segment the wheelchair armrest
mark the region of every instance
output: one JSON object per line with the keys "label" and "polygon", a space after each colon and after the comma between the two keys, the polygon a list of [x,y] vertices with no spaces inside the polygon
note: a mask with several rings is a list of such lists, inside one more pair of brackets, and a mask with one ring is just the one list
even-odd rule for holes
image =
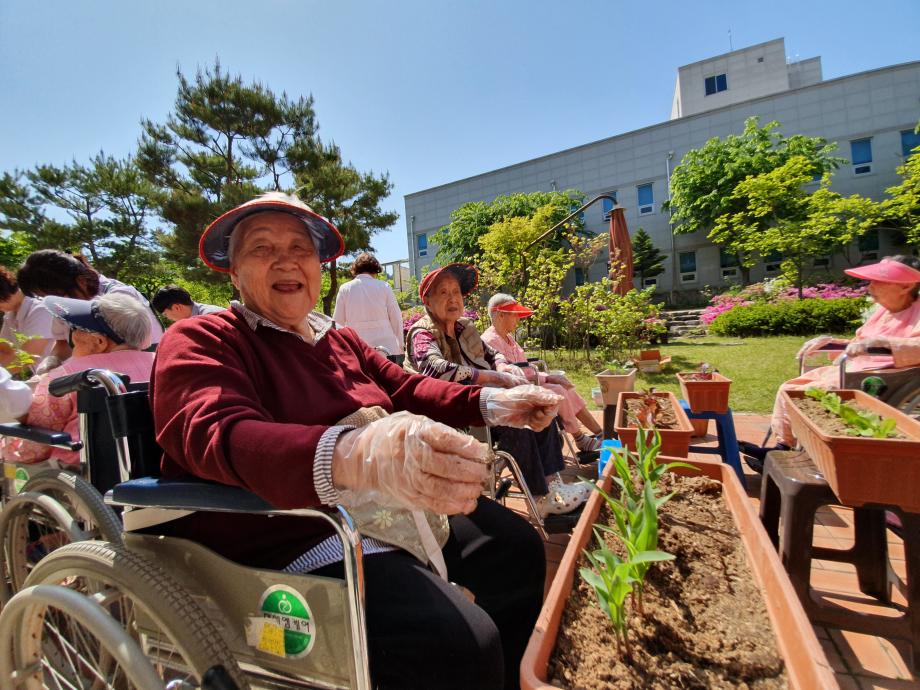
{"label": "wheelchair armrest", "polygon": [[105,503],[124,506],[169,508],[196,511],[241,512],[257,513],[277,510],[273,506],[255,494],[242,488],[194,479],[167,480],[158,478],[148,477],[120,483],[105,495]]}
{"label": "wheelchair armrest", "polygon": [[79,451],[83,446],[82,441],[74,441],[67,432],[59,431],[46,428],[15,423],[0,424],[0,435],[20,438],[41,444],[73,451]]}

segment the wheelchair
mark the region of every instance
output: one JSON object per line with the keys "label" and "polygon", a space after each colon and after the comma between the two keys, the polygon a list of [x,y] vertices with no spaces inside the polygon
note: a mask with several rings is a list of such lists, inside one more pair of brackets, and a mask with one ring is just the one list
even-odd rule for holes
{"label": "wheelchair", "polygon": [[[370,689],[364,607],[361,538],[344,508],[332,513],[312,509],[278,510],[244,489],[199,481],[166,481],[158,478],[160,451],[155,441],[145,383],[128,390],[117,376],[103,370],[90,370],[54,381],[57,394],[96,389],[103,380],[104,405],[109,419],[114,455],[89,457],[90,473],[114,466],[126,478],[105,494],[105,504],[121,509],[127,521],[135,511],[164,510],[238,512],[320,519],[330,524],[343,546],[345,579],[248,568],[232,562],[200,545],[183,539],[126,532],[116,541],[81,541],[79,528],[70,522],[69,542],[32,562],[23,584],[25,593],[34,587],[63,586],[98,603],[136,644],[163,684],[170,688],[203,688],[208,674],[218,667],[235,687]],[[38,687],[68,673],[70,635],[81,634],[86,624],[68,608],[55,608],[50,627],[47,606],[15,603],[7,625],[0,619],[0,630],[41,631],[40,642],[0,637],[0,664],[7,664],[7,678],[22,679],[15,686]],[[80,671],[106,680],[112,668],[124,668],[102,645],[87,645],[93,653],[80,661]],[[54,499],[30,491],[30,498],[66,524],[66,512],[55,511]],[[1,656],[10,645],[13,656]],[[87,435],[89,446],[97,440]]]}

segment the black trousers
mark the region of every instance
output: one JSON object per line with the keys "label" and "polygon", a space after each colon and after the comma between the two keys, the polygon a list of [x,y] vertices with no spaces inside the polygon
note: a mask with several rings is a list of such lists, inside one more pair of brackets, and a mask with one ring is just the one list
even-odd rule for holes
{"label": "black trousers", "polygon": [[511,454],[517,462],[529,489],[536,496],[542,496],[548,493],[546,477],[564,469],[564,459],[562,453],[562,441],[555,422],[539,433],[531,430],[500,426],[492,428],[491,432],[498,448]]}
{"label": "black trousers", "polygon": [[[481,498],[476,510],[470,515],[450,517],[451,535],[443,550],[450,580],[467,588],[476,596],[473,604],[459,589],[447,583],[406,552],[399,551],[370,555],[364,559],[366,607],[371,677],[378,690],[495,690],[519,687],[519,663],[541,607],[545,575],[544,545],[532,526],[522,518],[489,499]],[[341,562],[314,571],[321,575],[342,576]]]}

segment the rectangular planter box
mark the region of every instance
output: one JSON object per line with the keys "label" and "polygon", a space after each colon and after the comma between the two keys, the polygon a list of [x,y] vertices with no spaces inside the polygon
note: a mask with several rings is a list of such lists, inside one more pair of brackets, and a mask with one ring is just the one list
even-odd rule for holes
{"label": "rectangular planter box", "polygon": [[633,360],[637,368],[644,373],[660,373],[664,365],[671,361],[671,357],[661,358],[660,350],[645,350],[640,352],[639,358]]}
{"label": "rectangular planter box", "polygon": [[706,381],[692,381],[685,378],[691,372],[681,372],[676,375],[679,382],[683,399],[687,400],[692,412],[697,413],[707,412],[718,413],[724,413],[728,411],[729,391],[732,380],[716,372],[712,373],[712,380]]}
{"label": "rectangular planter box", "polygon": [[637,369],[632,369],[626,374],[615,374],[606,369],[594,375],[600,387],[604,405],[616,405],[618,394],[625,391],[634,391]]}
{"label": "rectangular planter box", "polygon": [[708,433],[709,419],[689,419],[690,423],[693,428],[693,437],[705,437]]}
{"label": "rectangular planter box", "polygon": [[[722,482],[724,502],[733,516],[746,552],[748,564],[760,588],[775,635],[778,649],[784,660],[790,688],[794,690],[833,689],[839,687],[831,667],[780,561],[777,553],[732,468],[719,461],[694,461],[700,473]],[[598,492],[593,492],[573,533],[553,581],[521,663],[521,689],[526,690],[559,690],[547,682],[549,660],[554,648],[566,602],[573,586],[579,558],[592,536],[592,527],[601,509],[603,498]],[[608,463],[602,481],[603,489],[610,491],[613,463]],[[660,463],[676,460],[659,456]],[[678,474],[692,474],[690,470],[679,469]]]}
{"label": "rectangular planter box", "polygon": [[[689,452],[690,441],[693,434],[693,428],[674,394],[669,392],[656,392],[654,396],[667,398],[673,407],[679,428],[675,429],[658,429],[661,436],[661,454],[686,458]],[[632,449],[636,448],[636,440],[637,428],[626,426],[626,399],[641,397],[639,392],[621,392],[618,397],[614,429],[622,443]],[[652,432],[647,432],[650,438]]]}
{"label": "rectangular planter box", "polygon": [[897,429],[906,435],[909,439],[878,439],[847,436],[830,436],[818,428],[792,401],[805,397],[805,391],[782,391],[793,433],[823,474],[831,487],[842,503],[855,507],[873,503],[895,505],[909,512],[920,512],[920,422],[862,391],[854,390],[834,390],[845,401],[853,400],[859,405],[884,417],[897,419]]}

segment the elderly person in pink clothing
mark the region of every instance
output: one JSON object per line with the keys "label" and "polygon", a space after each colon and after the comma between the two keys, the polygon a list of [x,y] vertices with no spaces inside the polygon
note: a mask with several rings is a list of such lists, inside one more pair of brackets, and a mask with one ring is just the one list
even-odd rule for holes
{"label": "elderly person in pink clothing", "polygon": [[[61,324],[68,333],[73,355],[61,365],[40,376],[25,420],[27,424],[68,432],[75,439],[79,438],[75,393],[60,398],[51,396],[48,390],[49,383],[56,378],[93,368],[105,368],[130,377],[133,382],[149,381],[154,357],[153,353],[140,350],[150,341],[150,326],[146,305],[125,294],[111,293],[89,301],[62,297],[45,297],[44,306]],[[2,454],[4,461],[30,464],[51,460],[61,465],[79,464],[79,453],[9,437],[3,439]]]}
{"label": "elderly person in pink clothing", "polygon": [[[515,300],[513,296],[503,293],[497,293],[488,301],[488,311],[492,324],[482,335],[482,340],[505,357],[508,362],[522,366],[524,374],[527,378],[561,396],[563,400],[559,409],[559,416],[566,431],[572,435],[576,445],[581,451],[592,451],[600,448],[602,441],[602,429],[586,406],[585,402],[575,389],[574,385],[562,374],[544,374],[526,366],[527,358],[525,351],[515,340],[514,333],[521,319],[531,316],[533,311]],[[582,424],[590,431],[590,435],[584,432]]]}
{"label": "elderly person in pink clothing", "polygon": [[[920,261],[913,257],[900,255],[884,259],[875,264],[844,270],[847,275],[869,281],[868,292],[876,304],[875,310],[846,346],[849,371],[860,371],[920,365]],[[795,441],[782,397],[777,394],[771,424],[777,446],[763,448],[743,441],[738,446],[750,458],[748,464],[757,469],[762,466],[763,459],[769,450],[785,450],[795,446]],[[822,366],[782,384],[781,390],[800,390],[813,387],[828,389],[837,387],[839,383],[839,370],[837,366]],[[820,336],[807,342],[799,352],[799,356],[806,357],[834,342],[845,343],[828,336]],[[891,349],[892,355],[871,356],[866,353],[871,348]]]}

